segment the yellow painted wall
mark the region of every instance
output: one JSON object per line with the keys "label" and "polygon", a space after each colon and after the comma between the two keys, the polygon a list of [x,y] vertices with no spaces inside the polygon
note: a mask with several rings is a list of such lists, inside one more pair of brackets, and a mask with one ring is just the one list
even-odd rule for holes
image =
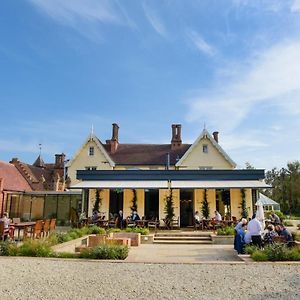
{"label": "yellow painted wall", "polygon": [[[165,217],[165,211],[164,213],[165,205],[165,199],[169,192],[169,190],[167,189],[160,189],[159,192],[159,219],[164,219]],[[173,201],[175,217],[173,218],[177,219],[179,217],[180,213],[180,190],[178,189],[173,189]]]}
{"label": "yellow painted wall", "polygon": [[[105,219],[108,219],[109,217],[109,198],[110,190],[108,189],[102,189],[100,192],[100,198],[102,199],[100,209],[100,213],[103,215],[105,215]],[[92,216],[92,212],[96,198],[96,189],[90,189],[89,192],[89,201],[88,212],[88,216]]]}
{"label": "yellow painted wall", "polygon": [[[86,166],[87,167],[90,167],[95,166],[100,170],[107,170],[112,169],[107,160],[96,144],[93,140],[91,140],[82,148],[78,156],[73,160],[72,164],[68,168],[68,176],[70,177],[71,181],[71,185],[73,185],[79,182],[76,178],[76,171],[79,170],[84,170]],[[88,150],[89,151],[89,150],[90,145],[94,147],[94,154],[93,156],[89,156]]]}
{"label": "yellow painted wall", "polygon": [[[130,207],[132,206],[133,192],[133,190],[131,189],[124,189],[124,206],[123,208],[124,212],[124,216],[127,217],[131,215],[131,211]],[[144,215],[144,202],[145,197],[144,193],[144,189],[136,189],[137,203],[137,212],[141,219]]]}
{"label": "yellow painted wall", "polygon": [[230,193],[231,209],[231,215],[236,217],[239,219],[241,216],[241,190],[239,189],[230,189]]}
{"label": "yellow painted wall", "polygon": [[203,193],[203,189],[195,189],[194,192],[194,212],[198,211],[201,217],[202,217],[202,212],[201,208],[202,210]]}
{"label": "yellow painted wall", "polygon": [[[209,139],[203,138],[193,149],[193,150],[183,161],[179,169],[198,169],[202,167],[211,167],[214,169],[233,169],[233,168],[220,152],[214,146]],[[203,146],[204,144],[208,145],[208,153],[203,153]]]}
{"label": "yellow painted wall", "polygon": [[[202,205],[204,198],[204,189],[195,189],[194,192],[194,211],[199,211],[200,216],[203,217],[202,214]],[[212,218],[214,216],[214,212],[216,209],[216,193],[215,189],[207,189],[207,198],[209,205],[210,216],[208,217]]]}
{"label": "yellow painted wall", "polygon": [[[145,165],[116,165],[114,169],[117,170],[122,170],[135,169],[152,170],[165,170],[165,165],[153,165],[149,166]],[[175,169],[175,167],[170,167],[170,169]]]}

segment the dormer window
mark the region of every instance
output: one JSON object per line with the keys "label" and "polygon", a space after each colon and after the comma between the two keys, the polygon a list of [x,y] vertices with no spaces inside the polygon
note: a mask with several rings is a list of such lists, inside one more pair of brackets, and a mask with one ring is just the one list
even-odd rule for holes
{"label": "dormer window", "polygon": [[89,156],[94,156],[94,147],[92,146],[90,147],[89,148]]}
{"label": "dormer window", "polygon": [[204,144],[206,145],[203,145],[203,153],[208,153],[208,145]]}

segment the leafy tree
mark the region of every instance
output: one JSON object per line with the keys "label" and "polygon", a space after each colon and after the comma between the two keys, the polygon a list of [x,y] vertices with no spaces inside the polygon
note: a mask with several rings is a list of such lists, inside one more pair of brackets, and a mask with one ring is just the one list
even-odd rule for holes
{"label": "leafy tree", "polygon": [[96,197],[93,209],[93,211],[97,211],[99,212],[101,204],[102,204],[102,200],[100,196],[100,194],[102,190],[96,190],[96,194],[95,198]]}
{"label": "leafy tree", "polygon": [[241,214],[242,218],[246,218],[247,220],[248,216],[248,212],[246,204],[245,189],[241,189],[241,207],[240,205],[241,210]]}
{"label": "leafy tree", "polygon": [[246,169],[255,169],[254,166],[251,165],[250,162],[247,162],[245,163]]}
{"label": "leafy tree", "polygon": [[131,190],[133,191],[132,206],[130,208],[132,212],[135,211],[137,211],[137,194],[136,189]]}
{"label": "leafy tree", "polygon": [[279,169],[275,168],[271,170],[266,172],[266,183],[272,185],[273,189],[268,189],[264,191],[264,195],[265,194],[276,202],[280,203],[282,212],[286,214],[300,214],[300,162],[297,161],[287,163],[287,167]]}
{"label": "leafy tree", "polygon": [[208,219],[209,217],[209,204],[207,198],[207,191],[205,188],[204,193],[204,198],[202,204],[202,214],[205,219]]}
{"label": "leafy tree", "polygon": [[169,223],[172,221],[175,215],[174,210],[173,195],[173,191],[171,188],[170,191],[166,196],[165,201],[165,206],[164,211],[166,215],[165,216],[166,221]]}

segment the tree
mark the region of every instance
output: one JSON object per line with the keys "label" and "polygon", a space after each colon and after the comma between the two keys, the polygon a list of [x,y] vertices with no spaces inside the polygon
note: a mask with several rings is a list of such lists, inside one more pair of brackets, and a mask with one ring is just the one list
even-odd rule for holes
{"label": "tree", "polygon": [[173,219],[175,216],[174,210],[173,195],[173,191],[171,188],[169,192],[166,196],[165,199],[165,206],[164,211],[166,215],[165,216],[166,222],[170,224]]}
{"label": "tree", "polygon": [[241,210],[241,214],[242,218],[246,218],[247,220],[248,216],[248,212],[246,204],[245,189],[241,189],[241,207],[240,205]]}
{"label": "tree", "polygon": [[287,167],[279,169],[275,168],[271,170],[266,172],[266,183],[271,185],[274,188],[265,190],[264,193],[269,197],[280,204],[282,212],[286,214],[300,214],[300,162],[297,161],[287,163]]}
{"label": "tree", "polygon": [[96,197],[93,209],[93,211],[97,211],[99,212],[102,202],[102,197],[101,199],[100,194],[102,190],[96,190],[96,194],[95,198]]}
{"label": "tree", "polygon": [[250,162],[247,162],[245,163],[246,169],[255,169],[254,166],[251,165]]}
{"label": "tree", "polygon": [[130,208],[132,212],[135,211],[137,211],[137,194],[136,189],[131,190],[133,191],[132,206]]}
{"label": "tree", "polygon": [[202,214],[205,219],[208,219],[209,217],[209,204],[207,198],[207,191],[205,188],[204,193],[204,198],[202,204]]}

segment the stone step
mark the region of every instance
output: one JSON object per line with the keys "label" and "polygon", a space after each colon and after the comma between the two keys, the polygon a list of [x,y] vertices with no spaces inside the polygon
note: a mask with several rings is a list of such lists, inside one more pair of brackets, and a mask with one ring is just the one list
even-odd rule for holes
{"label": "stone step", "polygon": [[156,236],[155,235],[154,240],[206,240],[210,241],[212,239],[208,236]]}
{"label": "stone step", "polygon": [[155,236],[156,237],[193,237],[191,238],[196,237],[206,237],[210,238],[210,234],[169,234],[165,233],[165,234],[160,233],[156,233]]}
{"label": "stone step", "polygon": [[212,244],[212,241],[210,240],[154,240],[153,243],[156,244],[181,244],[185,245],[190,244]]}

